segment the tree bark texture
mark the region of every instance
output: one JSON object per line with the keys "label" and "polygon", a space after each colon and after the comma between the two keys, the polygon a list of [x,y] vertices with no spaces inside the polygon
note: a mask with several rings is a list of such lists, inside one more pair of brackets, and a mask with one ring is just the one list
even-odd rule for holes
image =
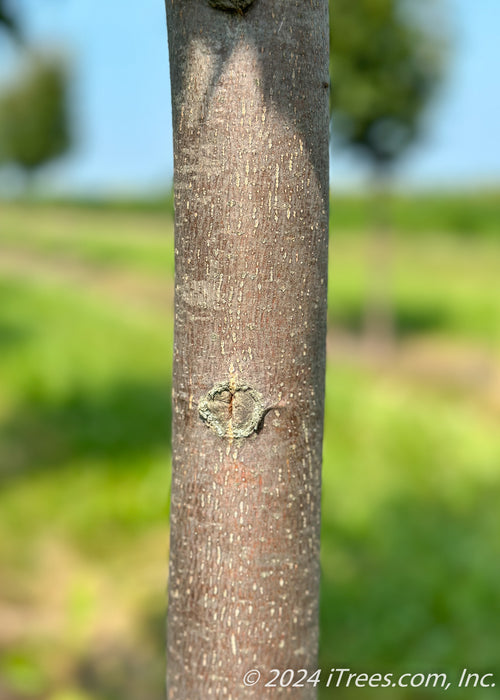
{"label": "tree bark texture", "polygon": [[[319,0],[166,0],[174,125],[175,247],[176,262],[173,394],[173,459],[167,650],[167,693],[171,700],[266,698],[281,694],[300,699],[316,697],[314,687],[266,688],[270,668],[314,671],[317,663],[318,623],[320,495],[324,394],[328,225],[328,1]],[[253,687],[244,686],[243,675],[252,668],[262,672],[262,680]]]}

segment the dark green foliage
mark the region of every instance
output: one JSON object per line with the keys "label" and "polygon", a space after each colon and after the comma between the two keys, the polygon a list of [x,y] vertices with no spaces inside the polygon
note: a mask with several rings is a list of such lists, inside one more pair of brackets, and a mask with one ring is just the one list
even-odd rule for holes
{"label": "dark green foliage", "polygon": [[17,24],[16,19],[11,10],[11,6],[9,2],[5,0],[0,0],[0,28],[8,31],[11,35],[15,37],[19,37],[19,29]]}
{"label": "dark green foliage", "polygon": [[29,61],[26,68],[19,78],[0,95],[0,163],[11,163],[19,166],[28,173],[32,173],[47,162],[65,153],[70,145],[67,103],[67,75],[63,64],[58,60],[34,56]]}
{"label": "dark green foliage", "polygon": [[436,12],[436,3],[431,4],[426,0],[330,0],[330,40],[331,46],[330,69],[332,88],[330,100],[334,138],[341,143],[356,147],[376,165],[388,165],[396,159],[418,134],[421,113],[442,77],[445,57],[442,27]]}

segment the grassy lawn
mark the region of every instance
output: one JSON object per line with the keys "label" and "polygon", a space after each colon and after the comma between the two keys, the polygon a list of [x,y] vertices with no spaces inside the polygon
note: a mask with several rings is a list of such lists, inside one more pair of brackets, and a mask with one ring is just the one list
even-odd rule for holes
{"label": "grassy lawn", "polygon": [[[166,210],[2,205],[0,244],[0,700],[143,700],[163,697],[164,614],[168,532],[170,396],[173,246],[172,223]],[[479,673],[499,673],[500,605],[500,431],[500,296],[496,292],[500,255],[500,242],[489,229],[496,200],[492,197],[486,214],[464,214],[460,204],[435,203],[434,221],[420,213],[417,223],[401,225],[392,243],[389,278],[398,341],[389,360],[374,361],[361,346],[359,331],[369,288],[369,245],[367,233],[352,223],[356,208],[344,200],[331,241],[329,304],[330,324],[324,464],[320,667],[344,667],[365,673],[446,672],[453,682],[464,667]],[[321,697],[422,698],[438,694],[430,689],[332,689],[322,691]],[[449,688],[448,697],[482,698],[486,691]],[[415,221],[417,209],[400,200],[399,221]],[[460,227],[452,217],[470,217]]]}
{"label": "grassy lawn", "polygon": [[[174,267],[172,236],[171,225],[165,223],[169,218],[165,212],[137,212],[48,206],[28,208],[21,206],[9,206],[1,236],[1,244],[4,248],[50,256],[59,262],[77,261],[98,266],[119,267],[163,277],[167,274],[173,275]],[[32,226],[36,218],[36,227]]]}
{"label": "grassy lawn", "polygon": [[[500,295],[495,293],[500,259],[500,238],[486,237],[475,239],[458,237],[452,233],[446,232],[434,236],[393,234],[392,238],[385,286],[391,295],[398,333],[402,338],[414,335],[441,336],[458,342],[473,341],[500,352]],[[332,236],[329,293],[329,314],[332,322],[356,331],[361,323],[365,300],[374,284],[372,278],[377,272],[373,267],[370,240],[367,235],[338,231]]]}

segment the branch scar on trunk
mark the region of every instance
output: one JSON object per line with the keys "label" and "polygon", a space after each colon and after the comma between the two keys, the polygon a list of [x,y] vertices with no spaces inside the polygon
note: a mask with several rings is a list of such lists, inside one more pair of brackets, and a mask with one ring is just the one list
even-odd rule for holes
{"label": "branch scar on trunk", "polygon": [[234,12],[241,14],[248,9],[250,5],[255,1],[253,0],[208,0],[209,3],[213,8],[225,11]]}
{"label": "branch scar on trunk", "polygon": [[247,385],[235,385],[232,380],[214,385],[198,402],[199,415],[213,431],[221,437],[232,439],[247,437],[257,430],[264,416],[267,412],[260,393]]}

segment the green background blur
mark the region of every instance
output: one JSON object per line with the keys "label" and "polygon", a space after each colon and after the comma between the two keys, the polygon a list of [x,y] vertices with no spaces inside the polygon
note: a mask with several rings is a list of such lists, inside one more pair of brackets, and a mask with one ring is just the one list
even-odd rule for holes
{"label": "green background blur", "polygon": [[[3,203],[0,249],[0,696],[4,700],[140,700],[163,695],[165,594],[168,538],[170,383],[172,331],[173,223],[168,201],[140,205]],[[321,668],[345,666],[359,672],[446,672],[457,679],[464,667],[480,673],[497,672],[500,625],[500,524],[497,505],[500,492],[500,297],[496,291],[500,256],[497,223],[500,212],[498,193],[461,197],[395,198],[391,285],[397,334],[391,351],[370,353],[359,331],[367,287],[369,200],[355,197],[333,198],[332,207],[322,549]],[[428,697],[432,690],[352,690],[370,697]],[[483,697],[485,690],[450,691],[449,697]],[[349,688],[324,694],[350,696]]]}

